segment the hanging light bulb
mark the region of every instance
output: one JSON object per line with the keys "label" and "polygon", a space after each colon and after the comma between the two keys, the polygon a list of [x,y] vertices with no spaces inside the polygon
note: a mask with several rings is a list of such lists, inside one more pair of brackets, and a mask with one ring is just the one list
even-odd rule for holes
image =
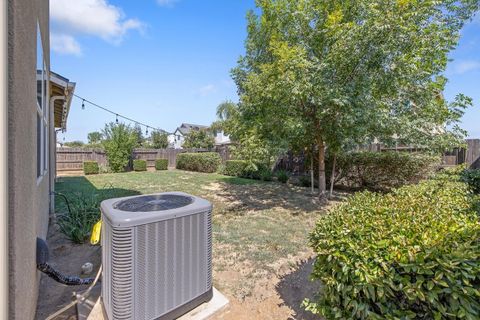
{"label": "hanging light bulb", "polygon": [[82,103],[82,110],[86,109],[85,108],[85,101],[83,98]]}
{"label": "hanging light bulb", "polygon": [[118,118],[118,114],[116,114],[116,121],[117,125],[119,122]]}
{"label": "hanging light bulb", "polygon": [[146,130],[146,135],[148,135],[148,129],[149,127],[147,125]]}

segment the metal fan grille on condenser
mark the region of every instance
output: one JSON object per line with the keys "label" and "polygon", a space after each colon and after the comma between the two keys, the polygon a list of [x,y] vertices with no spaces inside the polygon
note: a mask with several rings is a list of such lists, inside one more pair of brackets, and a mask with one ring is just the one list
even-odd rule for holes
{"label": "metal fan grille on condenser", "polygon": [[143,212],[160,211],[174,209],[183,207],[188,205],[192,203],[193,199],[191,197],[178,195],[147,195],[149,196],[137,197],[121,201],[117,203],[115,203],[113,207],[118,210],[130,212]]}

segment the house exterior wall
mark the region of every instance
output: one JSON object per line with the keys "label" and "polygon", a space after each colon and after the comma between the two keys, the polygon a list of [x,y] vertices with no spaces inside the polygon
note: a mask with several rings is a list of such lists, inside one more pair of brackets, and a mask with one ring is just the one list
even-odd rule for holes
{"label": "house exterior wall", "polygon": [[[37,141],[36,136],[37,118],[36,91],[37,22],[41,31],[44,58],[47,72],[50,68],[49,53],[49,2],[45,0],[8,0],[8,143],[9,225],[9,319],[34,319],[40,274],[36,269],[36,237],[46,237],[48,227],[50,182],[52,169],[40,179],[37,179]],[[51,123],[48,128],[50,138],[53,130]],[[50,147],[55,146],[50,140]]]}

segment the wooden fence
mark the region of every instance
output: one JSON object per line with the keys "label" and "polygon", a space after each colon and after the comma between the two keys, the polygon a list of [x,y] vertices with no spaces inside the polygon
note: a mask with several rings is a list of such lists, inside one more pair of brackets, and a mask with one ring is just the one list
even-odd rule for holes
{"label": "wooden fence", "polygon": [[[83,171],[83,161],[97,161],[100,166],[106,166],[108,162],[105,152],[101,149],[81,148],[68,148],[62,147],[57,148],[56,157],[57,172],[66,171]],[[132,155],[132,159],[142,159],[147,161],[147,168],[155,168],[155,159],[168,159],[168,166],[172,168],[176,167],[176,158],[177,154],[187,152],[203,152],[214,151],[219,153],[223,161],[229,160],[230,156],[227,146],[218,146],[213,149],[215,150],[201,149],[135,149]]]}
{"label": "wooden fence", "polygon": [[[467,148],[457,148],[451,151],[445,153],[442,157],[442,166],[448,167],[465,163],[469,168],[480,168],[480,139],[466,139]],[[295,174],[302,174],[309,171],[310,163],[305,163],[305,158],[303,154],[294,154],[290,152],[279,158],[275,166],[276,169],[281,169],[286,170]],[[388,148],[379,144],[372,144],[358,148],[358,151],[366,151],[377,152],[394,151],[415,152],[422,150],[414,147],[401,146],[394,148]]]}

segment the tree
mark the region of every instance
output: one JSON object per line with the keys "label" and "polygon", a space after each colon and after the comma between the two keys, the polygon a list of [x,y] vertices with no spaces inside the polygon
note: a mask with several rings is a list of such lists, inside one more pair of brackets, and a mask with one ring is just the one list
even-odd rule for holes
{"label": "tree", "polygon": [[457,125],[464,108],[471,104],[471,100],[460,94],[452,104],[440,97],[446,82],[443,73],[447,64],[449,51],[456,46],[461,28],[466,20],[470,19],[479,5],[477,0],[455,1],[451,0],[435,1],[336,0],[328,1],[306,0],[257,0],[261,17],[250,11],[248,15],[248,35],[246,43],[246,55],[240,58],[238,66],[231,71],[237,85],[240,98],[235,136],[248,136],[250,131],[267,146],[280,148],[302,147],[317,153],[319,194],[322,198],[326,192],[325,165],[325,151],[328,146],[334,152],[348,142],[363,143],[379,138],[389,142],[394,136],[397,141],[429,147],[434,140],[443,148],[463,137],[464,133]]}
{"label": "tree", "polygon": [[183,145],[184,148],[203,148],[210,149],[214,147],[215,143],[214,137],[210,131],[205,129],[202,129],[198,130],[191,130],[186,136]]}
{"label": "tree", "polygon": [[133,131],[136,137],[136,147],[140,147],[144,145],[145,139],[143,135],[142,129],[140,125],[136,124],[133,129]]}
{"label": "tree", "polygon": [[88,133],[87,137],[88,139],[88,144],[91,145],[99,145],[101,142],[103,138],[103,136],[101,132],[95,131],[93,132]]}
{"label": "tree", "polygon": [[82,141],[77,140],[75,141],[66,142],[62,145],[69,147],[73,147],[72,148],[78,147],[80,148],[85,146],[85,143]]}
{"label": "tree", "polygon": [[116,124],[118,123],[113,123],[106,124],[102,132],[104,137],[102,144],[105,150],[110,169],[114,172],[120,172],[124,171],[128,164],[132,155],[133,150],[136,146],[138,142],[138,135],[130,126],[123,123]]}
{"label": "tree", "polygon": [[167,148],[169,144],[168,140],[168,136],[167,133],[157,131],[153,131],[151,134],[151,146],[156,149],[163,149]]}

